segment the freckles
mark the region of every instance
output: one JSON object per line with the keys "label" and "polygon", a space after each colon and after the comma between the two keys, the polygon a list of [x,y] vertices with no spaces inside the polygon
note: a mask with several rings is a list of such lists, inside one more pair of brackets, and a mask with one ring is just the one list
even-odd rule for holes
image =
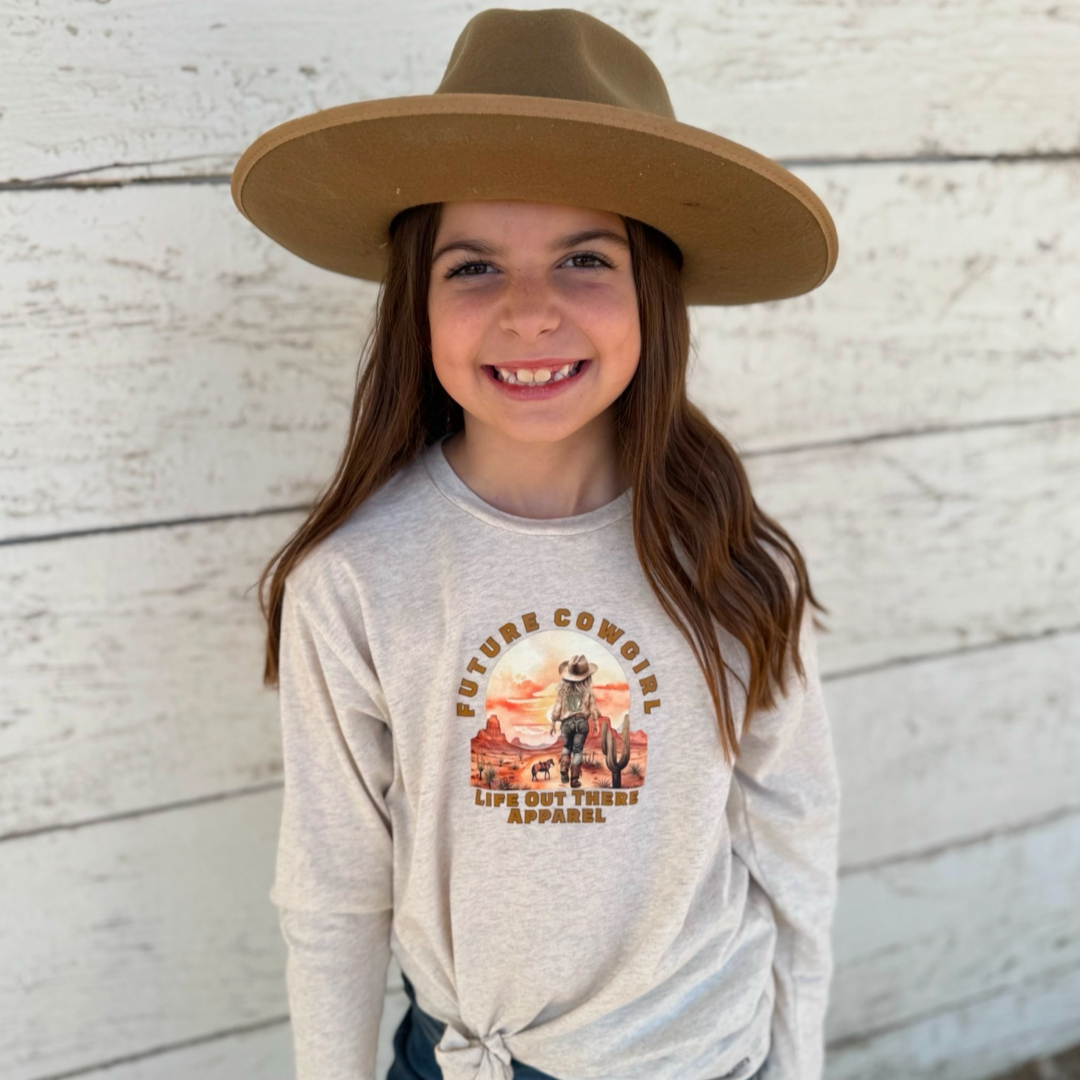
{"label": "freckles", "polygon": [[479,290],[472,290],[471,293],[447,298],[442,302],[443,317],[456,326],[464,328],[480,325],[484,320],[490,307],[489,301],[475,294]]}
{"label": "freckles", "polygon": [[639,314],[635,298],[621,295],[609,295],[601,302],[591,303],[584,313],[584,317],[606,335],[616,340],[624,341],[639,333]]}
{"label": "freckles", "polygon": [[470,298],[444,298],[437,301],[430,310],[429,319],[433,328],[437,324],[445,324],[446,332],[456,336],[467,335],[471,329],[479,325],[483,316],[482,307]]}
{"label": "freckles", "polygon": [[590,327],[597,333],[609,338],[623,336],[627,331],[631,323],[636,325],[638,317],[636,307],[632,304],[628,304],[624,298],[610,295],[603,297],[595,297],[582,305],[573,317],[583,327]]}

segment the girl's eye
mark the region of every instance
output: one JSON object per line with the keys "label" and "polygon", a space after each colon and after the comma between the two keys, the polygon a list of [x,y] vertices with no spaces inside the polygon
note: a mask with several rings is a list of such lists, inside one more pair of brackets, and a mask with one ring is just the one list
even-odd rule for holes
{"label": "girl's eye", "polygon": [[[474,267],[488,267],[492,264],[482,261],[465,261],[453,266],[446,274],[447,279],[455,276],[470,277],[487,276],[482,273],[475,274],[465,272]],[[579,269],[586,269],[599,271],[601,267],[612,268],[611,262],[601,255],[594,252],[580,252],[568,257],[567,261],[578,259],[589,259],[601,265],[588,265],[575,267]]]}
{"label": "girl's eye", "polygon": [[591,265],[578,267],[581,269],[595,269],[599,270],[601,266],[611,268],[612,264],[602,256],[596,253],[590,252],[583,252],[570,256],[570,259],[576,259],[580,258],[593,260],[601,265]]}

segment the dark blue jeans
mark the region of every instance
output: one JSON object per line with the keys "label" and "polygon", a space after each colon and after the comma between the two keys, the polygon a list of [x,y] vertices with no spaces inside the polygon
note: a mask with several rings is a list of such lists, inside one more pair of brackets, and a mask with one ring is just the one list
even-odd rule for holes
{"label": "dark blue jeans", "polygon": [[[416,1002],[414,988],[407,976],[403,975],[404,986],[410,1001],[410,1007],[395,1032],[393,1039],[394,1059],[385,1080],[442,1080],[442,1072],[433,1051],[445,1030],[445,1024],[420,1009]],[[514,1080],[560,1080],[513,1058],[512,1066]],[[746,1080],[760,1080],[760,1070]]]}

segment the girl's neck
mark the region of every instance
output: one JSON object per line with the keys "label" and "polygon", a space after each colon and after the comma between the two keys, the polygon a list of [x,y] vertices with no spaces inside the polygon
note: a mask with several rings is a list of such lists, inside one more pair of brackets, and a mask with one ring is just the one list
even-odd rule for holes
{"label": "girl's neck", "polygon": [[523,517],[544,519],[568,517],[589,512],[612,502],[629,486],[620,475],[613,431],[592,424],[562,440],[531,442],[509,438],[491,428],[469,427],[446,438],[441,449],[453,470],[480,498],[501,510]]}

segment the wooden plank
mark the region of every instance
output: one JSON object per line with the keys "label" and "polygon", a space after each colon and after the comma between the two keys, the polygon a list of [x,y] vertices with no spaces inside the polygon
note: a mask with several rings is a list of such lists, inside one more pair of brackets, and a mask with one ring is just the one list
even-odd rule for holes
{"label": "wooden plank", "polygon": [[[243,220],[219,185],[148,186],[108,190],[0,194],[0,363],[6,389],[0,539],[295,506],[310,500],[328,479],[345,438],[358,357],[373,313],[377,287],[320,270],[282,250]],[[1058,302],[1080,288],[1080,161],[1050,163],[833,167],[818,174],[837,213],[843,253],[833,279],[804,299],[729,309],[695,307],[691,395],[745,454],[951,428],[1023,421],[1080,411],[1080,306]]]}
{"label": "wooden plank", "polygon": [[1062,301],[1080,290],[1080,160],[1010,164],[980,162],[820,167],[802,173],[831,207],[840,239],[839,264],[821,288],[794,300],[737,307],[691,307],[695,339],[689,383],[692,395],[742,450],[752,452],[997,423],[1013,423],[1080,411],[1080,306]]}
{"label": "wooden plank", "polygon": [[[893,860],[870,869],[843,872],[834,933],[837,976],[830,1004],[829,1038],[855,1038],[955,1009],[1050,973],[1080,969],[1080,936],[1076,932],[1076,898],[1080,893],[1080,810],[1051,815],[1043,822],[920,855]],[[1073,1032],[1080,1038],[1080,1014],[1073,1014]],[[883,793],[881,817],[886,812],[889,797]]]}
{"label": "wooden plank", "polygon": [[284,945],[268,895],[280,808],[280,790],[274,790],[0,843],[0,879],[5,883],[4,918],[0,923],[0,1016],[0,1076],[5,1080],[36,1080],[280,1018],[288,1012],[283,981]]}
{"label": "wooden plank", "polygon": [[0,754],[5,778],[0,788],[0,837],[196,800],[282,782],[277,694],[262,685],[265,630],[254,586],[262,566],[300,521],[294,514],[106,534],[0,548],[0,579],[6,600],[0,613],[0,684],[6,688],[0,707]]}
{"label": "wooden plank", "polygon": [[[841,853],[848,870],[879,868],[904,855],[920,855],[971,839],[982,838],[1080,806],[1076,773],[1080,752],[1080,634],[1072,632],[982,646],[947,654],[825,677],[825,694],[843,786]],[[823,658],[833,652],[825,637],[820,645]]]}
{"label": "wooden plank", "polygon": [[[156,1046],[118,1061],[109,1061],[78,1072],[80,1080],[178,1080],[197,1077],[201,1080],[236,1080],[239,1076],[249,1080],[296,1080],[290,1024],[286,1018],[234,1032],[214,1032],[185,1044]],[[40,1080],[40,1074],[27,1074],[19,1080]],[[378,1078],[385,1080],[385,1071]]]}
{"label": "wooden plank", "polygon": [[[78,1073],[90,1080],[173,1080],[196,1077],[200,1080],[235,1080],[238,1076],[257,1080],[295,1080],[294,1058],[291,1027],[287,1016],[252,1025],[247,1029],[213,1032],[178,1046],[158,1046],[131,1055],[123,1061],[115,1061]],[[388,985],[379,1032],[375,1076],[384,1080],[393,1061],[393,1034],[407,1010],[408,1004],[396,959],[392,959],[388,976]]]}
{"label": "wooden plank", "polygon": [[[1018,982],[999,992],[981,995],[960,1007],[931,1013],[909,1024],[895,1025],[829,1044],[826,1065],[827,1080],[910,1080],[914,1078],[947,1078],[951,1080],[986,1080],[1033,1058],[1057,1053],[1080,1042],[1080,1009],[1080,968],[1049,971]],[[1036,1076],[1059,1077],[1057,1072],[1040,1069]]]}
{"label": "wooden plank", "polygon": [[4,481],[0,503],[0,539],[290,507],[309,502],[331,474],[345,431],[367,308],[357,282],[318,269],[279,250],[239,217],[223,189],[194,186],[8,195],[0,198],[0,320],[12,329],[0,337],[5,389]]}
{"label": "wooden plank", "polygon": [[[418,20],[416,6],[324,0],[315,11],[301,0],[279,0],[272,20],[254,0],[221,5],[205,0],[164,7],[146,0],[81,7],[12,11],[0,61],[3,140],[0,180],[76,179],[94,181],[159,176],[225,174],[256,134],[291,117],[355,100],[433,92],[441,79],[454,41],[476,9],[469,3],[426,4]],[[645,49],[665,78],[677,117],[775,157],[876,159],[902,156],[1046,153],[1074,149],[1080,85],[1073,76],[1080,32],[1070,4],[1027,2],[943,8],[929,0],[897,7],[780,0],[766,8],[732,11],[704,0],[684,0],[658,5],[636,0],[595,11]],[[546,7],[546,0],[528,0],[523,7]]]}
{"label": "wooden plank", "polygon": [[747,465],[761,505],[793,534],[816,574],[815,592],[831,612],[825,621],[837,631],[824,646],[833,671],[846,671],[1079,628],[1080,563],[1074,555],[1080,519],[1080,416],[1043,422],[949,431],[755,457]]}
{"label": "wooden plank", "polygon": [[[196,1076],[201,1080],[236,1080],[237,1076],[262,1080],[295,1080],[293,1038],[288,1015],[225,1032],[212,1032],[180,1045],[158,1046],[131,1055],[123,1061],[114,1061],[78,1074],[92,1080],[174,1080]],[[391,958],[383,1013],[379,1029],[375,1076],[384,1079],[394,1059],[393,1036],[409,1005],[401,980],[401,972],[396,959]]]}
{"label": "wooden plank", "polygon": [[[376,290],[315,269],[276,248],[235,213],[225,182],[240,150],[271,123],[343,101],[433,90],[471,5],[428,9],[420,36],[411,8],[277,6],[190,4],[168,10],[139,0],[12,16],[0,52],[0,180],[87,185],[175,177],[212,184],[5,192],[0,202],[0,359],[5,395],[0,541],[117,528],[122,532],[0,547],[0,764],[0,878],[7,886],[0,935],[0,1080],[91,1070],[116,1077],[291,1075],[281,939],[267,897],[280,802],[276,698],[260,686],[262,632],[251,583],[330,472],[345,429],[357,354]],[[844,3],[770,9],[764,21],[696,1],[599,12],[645,46],[666,76],[679,117],[786,160],[826,199],[840,227],[841,263],[828,286],[796,302],[696,311],[692,393],[746,454],[760,503],[796,533],[836,629],[820,645],[845,792],[837,978],[829,1020],[830,1080],[983,1077],[1080,1039],[1075,779],[1080,566],[1076,565],[1080,310],[1059,300],[1080,291],[1080,162],[880,162],[883,158],[1073,152],[1080,24],[1062,4],[852,10]],[[394,964],[380,1039],[380,1070],[405,1003]]]}

